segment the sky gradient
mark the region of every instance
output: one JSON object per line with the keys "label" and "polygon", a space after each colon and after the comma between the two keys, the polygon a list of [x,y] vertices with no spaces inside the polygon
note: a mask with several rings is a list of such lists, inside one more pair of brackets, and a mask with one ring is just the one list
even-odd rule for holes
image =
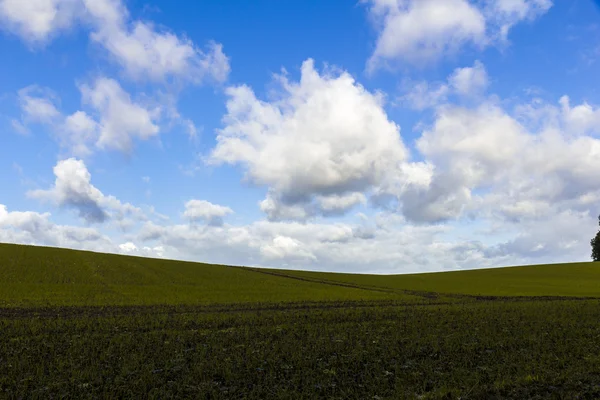
{"label": "sky gradient", "polygon": [[593,0],[426,0],[294,1],[38,0],[0,0],[0,242],[22,243],[227,264],[361,273],[407,273],[588,260],[600,212],[600,91],[600,7]]}

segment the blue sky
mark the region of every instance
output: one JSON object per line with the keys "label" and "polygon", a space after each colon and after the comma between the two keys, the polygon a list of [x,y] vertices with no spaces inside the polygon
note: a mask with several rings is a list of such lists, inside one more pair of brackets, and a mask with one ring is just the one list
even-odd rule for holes
{"label": "blue sky", "polygon": [[600,179],[594,172],[600,165],[600,95],[596,85],[600,55],[600,6],[591,0],[495,0],[229,1],[182,2],[129,0],[0,0],[0,188],[0,241],[35,244],[230,264],[358,272],[396,273],[587,260],[600,206]]}

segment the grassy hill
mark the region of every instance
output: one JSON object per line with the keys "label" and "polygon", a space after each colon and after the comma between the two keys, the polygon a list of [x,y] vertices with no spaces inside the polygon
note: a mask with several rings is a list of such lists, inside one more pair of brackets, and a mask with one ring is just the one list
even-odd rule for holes
{"label": "grassy hill", "polygon": [[417,301],[422,298],[410,291],[478,295],[513,296],[579,296],[600,297],[600,263],[576,263],[423,274],[382,276],[245,268],[97,253],[54,248],[5,244],[0,244],[0,306],[123,305],[241,303],[276,302],[374,300],[388,300]]}
{"label": "grassy hill", "polygon": [[[235,267],[152,259],[50,248],[0,244],[0,398],[203,398],[222,399],[341,398],[345,399],[402,398],[449,399],[600,398],[599,299],[478,297],[467,295],[542,296],[600,296],[599,263],[565,264],[426,274],[382,276],[323,273]],[[102,307],[60,307],[65,305]]]}
{"label": "grassy hill", "polygon": [[305,271],[277,271],[281,274],[326,282],[331,281],[398,290],[407,290],[470,295],[497,296],[562,296],[585,297],[600,297],[600,263],[588,262],[568,263],[511,267],[432,273],[396,275],[369,275],[311,272]]}
{"label": "grassy hill", "polygon": [[373,290],[304,281],[260,273],[248,269],[206,264],[108,254],[44,247],[4,244],[0,244],[0,306],[124,305],[239,303],[307,301],[329,301],[403,299],[410,300],[411,296],[389,291]]}

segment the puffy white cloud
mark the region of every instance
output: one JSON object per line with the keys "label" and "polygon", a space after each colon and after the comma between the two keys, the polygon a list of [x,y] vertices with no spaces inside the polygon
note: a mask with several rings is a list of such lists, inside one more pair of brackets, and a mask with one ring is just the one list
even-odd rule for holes
{"label": "puffy white cloud", "polygon": [[589,236],[593,234],[596,221],[585,211],[561,211],[556,207],[534,219],[507,221],[480,216],[475,229],[467,223],[462,229],[456,225],[411,225],[400,215],[386,212],[371,218],[362,215],[360,223],[305,223],[258,221],[244,226],[183,224],[171,225],[164,221],[160,224],[149,222],[124,240],[110,239],[93,229],[55,225],[49,220],[50,214],[7,212],[5,207],[0,206],[0,241],[41,244],[95,250],[143,256],[172,258],[232,265],[262,266],[353,272],[393,273],[464,269],[533,263],[584,260],[588,256]]}
{"label": "puffy white cloud", "polygon": [[50,221],[50,214],[46,213],[9,211],[5,205],[0,204],[0,241],[9,243],[32,244],[73,248],[103,251],[112,251],[114,249],[109,238],[92,228],[57,225]]}
{"label": "puffy white cloud", "polygon": [[429,62],[434,62],[444,56],[454,53],[464,46],[470,45],[480,48],[499,42],[505,42],[510,28],[517,23],[524,20],[531,20],[545,13],[552,5],[551,0],[487,0],[483,1],[461,0],[362,0],[368,7],[369,14],[378,32],[378,36],[374,51],[367,64],[367,71],[371,72],[382,67],[392,67],[404,63],[408,63],[422,65]]}
{"label": "puffy white cloud", "polygon": [[[537,104],[527,110],[530,120],[552,114],[552,119],[544,119],[543,123],[523,123],[497,105],[488,101],[472,109],[448,105],[438,108],[434,124],[424,132],[415,144],[426,161],[418,168],[413,167],[406,175],[421,174],[422,178],[411,182],[405,179],[380,187],[379,199],[396,199],[405,216],[413,222],[438,222],[463,216],[478,220],[491,215],[509,221],[531,221],[565,212],[594,213],[593,204],[599,197],[600,178],[595,173],[600,167],[600,140],[583,134],[588,126],[582,122],[596,111],[585,103],[571,109],[563,97],[561,107]],[[574,118],[577,109],[583,111],[584,118]],[[543,109],[544,113],[537,113],[536,109]]]}
{"label": "puffy white cloud", "polygon": [[158,225],[150,221],[126,241],[111,239],[94,229],[71,226],[61,226],[50,222],[50,213],[22,212],[8,212],[5,206],[0,205],[0,241],[7,242],[38,244],[155,257],[163,257],[235,265],[248,265],[337,271],[386,273],[415,272],[515,265],[537,262],[554,262],[587,259],[590,236],[593,232],[596,221],[584,212],[561,212],[550,218],[501,225],[510,232],[509,238],[486,245],[479,240],[494,239],[489,233],[468,229],[469,235],[456,235],[454,227],[437,225],[416,226],[408,224],[399,216],[386,213],[358,224],[342,223],[306,223],[258,221],[246,226],[230,226]]}
{"label": "puffy white cloud", "polygon": [[135,139],[147,140],[158,135],[160,130],[158,124],[161,117],[161,109],[157,107],[151,108],[135,102],[116,80],[100,77],[90,85],[84,83],[80,88],[84,105],[90,109],[90,113],[80,110],[66,116],[56,108],[57,97],[47,89],[32,86],[19,90],[19,100],[22,112],[22,122],[14,121],[21,130],[27,131],[30,123],[43,123],[50,127],[54,136],[63,149],[70,155],[86,157],[92,154],[95,149],[109,149],[130,152]]}
{"label": "puffy white cloud", "polygon": [[62,207],[75,209],[83,220],[89,223],[102,223],[112,218],[122,220],[129,215],[144,219],[142,211],[128,203],[122,203],[113,196],[106,196],[98,189],[91,184],[91,176],[83,161],[71,158],[66,160],[59,161],[53,169],[56,178],[54,186],[47,190],[36,190],[28,192],[28,196],[43,200],[49,200]]}
{"label": "puffy white cloud", "polygon": [[281,88],[272,102],[260,101],[248,86],[229,87],[226,92],[229,97],[223,129],[218,130],[217,145],[206,162],[214,164],[226,163],[240,164],[246,169],[246,178],[255,184],[269,186],[269,194],[260,207],[272,218],[304,218],[312,215],[343,211],[362,201],[362,193],[379,184],[388,172],[395,169],[408,155],[400,136],[399,127],[387,118],[380,96],[367,91],[345,72],[335,74],[327,71],[319,75],[310,59],[302,64],[300,82],[292,82],[285,76],[278,77]]}
{"label": "puffy white cloud", "polygon": [[7,29],[20,36],[25,40],[31,43],[44,43],[56,32],[70,28],[73,24],[81,11],[81,2],[78,0],[0,0],[0,21],[3,28]]}
{"label": "puffy white cloud", "polygon": [[449,83],[458,94],[469,96],[481,94],[488,86],[488,77],[484,66],[480,61],[476,61],[472,67],[457,68],[449,78]]}
{"label": "puffy white cloud", "polygon": [[228,215],[234,212],[231,208],[214,204],[204,200],[199,200],[193,199],[186,202],[185,206],[184,217],[193,222],[202,221],[207,224],[217,226],[223,225],[223,218]]}
{"label": "puffy white cloud", "polygon": [[486,24],[484,16],[479,9],[465,0],[364,0],[369,6],[369,11],[379,30],[379,35],[374,52],[368,62],[367,70],[372,71],[391,61],[397,61],[421,64],[436,59],[445,54],[453,52],[465,44],[470,43],[481,46],[486,42]]}
{"label": "puffy white cloud", "polygon": [[104,78],[98,78],[92,86],[84,85],[80,87],[84,104],[90,105],[99,115],[98,129],[99,135],[96,145],[101,148],[107,148],[130,152],[134,138],[146,140],[159,134],[159,128],[154,121],[160,117],[160,107],[150,110],[132,101],[130,95],[122,89],[118,82],[112,79]]}
{"label": "puffy white cloud", "polygon": [[3,27],[20,36],[29,43],[45,43],[56,34],[77,24],[92,30],[90,38],[107,50],[111,57],[122,66],[128,76],[136,80],[145,79],[156,81],[163,81],[173,78],[184,81],[198,83],[209,81],[220,83],[226,80],[230,71],[229,58],[224,54],[222,45],[213,41],[209,41],[204,51],[198,48],[190,39],[179,36],[164,29],[159,31],[152,23],[131,19],[128,10],[122,0],[0,0],[0,21]]}
{"label": "puffy white cloud", "polygon": [[172,256],[231,265],[249,265],[335,271],[389,273],[484,267],[517,264],[526,258],[521,255],[504,253],[496,247],[469,239],[449,240],[440,236],[452,232],[452,228],[440,226],[411,226],[392,214],[383,214],[376,227],[359,224],[337,223],[306,223],[258,221],[246,226],[196,227],[188,225],[171,225],[159,226],[149,222],[143,227],[137,240],[141,242],[153,242],[153,246],[163,246],[166,257]]}
{"label": "puffy white cloud", "polygon": [[306,258],[316,260],[316,257],[311,252],[306,250],[301,242],[292,238],[284,236],[276,236],[271,243],[264,244],[260,249],[261,254],[268,259],[284,259],[293,260],[297,258],[304,259]]}
{"label": "puffy white cloud", "polygon": [[[459,234],[456,227],[436,225],[415,226],[408,224],[400,216],[386,213],[358,224],[342,223],[306,223],[258,221],[246,226],[228,226],[159,225],[149,222],[126,241],[112,240],[94,229],[56,225],[50,221],[50,215],[31,212],[8,212],[4,206],[0,206],[0,241],[39,244],[153,257],[163,257],[235,265],[264,266],[354,272],[392,273],[449,270],[535,263],[585,260],[589,252],[589,238],[594,232],[596,221],[586,213],[565,211],[542,219],[503,224],[502,229],[510,234],[507,239],[497,240],[492,233],[474,230],[468,226],[468,235]],[[365,225],[376,221],[374,226]]]}
{"label": "puffy white cloud", "polygon": [[585,102],[572,108],[571,106],[569,96],[562,96],[559,101],[562,111],[562,116],[566,125],[565,129],[574,135],[593,134],[600,134],[600,109]]}
{"label": "puffy white cloud", "polygon": [[221,44],[210,42],[205,52],[197,48],[191,40],[185,38],[181,38],[170,32],[159,32],[151,24],[140,21],[128,22],[128,12],[120,0],[84,0],[85,6],[95,28],[91,35],[91,39],[102,45],[125,70],[128,75],[136,79],[143,78],[160,81],[170,77],[175,77],[196,82],[200,82],[209,79],[219,82],[226,81],[230,69],[228,58],[223,52]]}
{"label": "puffy white cloud", "polygon": [[118,248],[120,253],[128,255],[133,255],[145,257],[160,258],[164,257],[164,248],[161,246],[156,246],[152,247],[144,246],[140,248],[132,242],[126,242],[119,245]]}

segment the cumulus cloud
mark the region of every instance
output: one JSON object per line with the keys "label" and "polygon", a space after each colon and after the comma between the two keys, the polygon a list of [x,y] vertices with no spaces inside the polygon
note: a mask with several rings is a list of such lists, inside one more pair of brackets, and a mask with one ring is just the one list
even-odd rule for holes
{"label": "cumulus cloud", "polygon": [[491,44],[506,40],[510,27],[523,20],[531,20],[545,13],[552,5],[551,0],[493,0],[481,1],[459,0],[361,0],[367,5],[369,14],[378,32],[378,36],[374,51],[367,64],[367,71],[372,72],[382,67],[392,67],[404,63],[423,65],[456,52],[461,48],[468,45],[483,48]]}
{"label": "cumulus cloud", "polygon": [[81,4],[79,0],[0,0],[0,20],[4,29],[6,29],[20,36],[29,43],[44,43],[57,32],[65,30],[72,26],[81,12]]}
{"label": "cumulus cloud", "polygon": [[222,45],[210,41],[205,52],[197,48],[191,40],[180,37],[167,31],[159,32],[152,24],[140,21],[129,21],[128,12],[120,0],[83,0],[94,28],[90,38],[105,48],[109,53],[124,69],[129,76],[136,79],[143,78],[160,81],[170,77],[175,77],[194,82],[201,82],[208,79],[218,82],[222,82],[226,80],[230,70],[228,58],[223,52]]}
{"label": "cumulus cloud", "polygon": [[82,101],[90,112],[79,110],[67,116],[57,109],[58,98],[50,90],[32,86],[19,90],[19,101],[22,112],[22,121],[17,123],[26,131],[31,123],[41,123],[50,127],[54,136],[62,148],[70,155],[86,157],[92,154],[95,149],[110,149],[125,152],[131,152],[135,139],[147,140],[158,135],[160,130],[158,124],[161,117],[161,109],[157,107],[152,108],[134,101],[118,82],[112,79],[101,77],[91,83],[80,85]]}
{"label": "cumulus cloud", "polygon": [[33,44],[45,43],[59,33],[75,25],[83,26],[91,30],[90,39],[104,48],[115,62],[121,65],[127,75],[136,80],[145,79],[155,81],[165,81],[169,79],[176,79],[188,82],[199,83],[210,81],[220,83],[226,80],[230,72],[229,59],[224,53],[222,44],[209,40],[205,50],[200,49],[189,39],[175,34],[165,29],[158,29],[152,23],[131,19],[123,0],[0,0],[0,21],[5,28]]}
{"label": "cumulus cloud", "polygon": [[454,233],[459,227],[447,225],[410,225],[398,214],[383,213],[370,218],[365,216],[360,223],[308,223],[257,221],[248,225],[194,226],[189,224],[173,225],[148,222],[126,240],[111,239],[94,228],[55,225],[49,213],[7,211],[6,206],[0,205],[0,241],[6,242],[47,245],[153,257],[163,257],[235,265],[244,265],[311,269],[318,270],[383,273],[416,272],[516,265],[537,262],[552,262],[582,260],[587,258],[590,234],[594,232],[596,221],[585,212],[563,211],[549,218],[501,225],[500,240],[494,237],[494,233],[480,231],[469,228],[466,235]]}
{"label": "cumulus cloud", "polygon": [[184,217],[193,222],[201,221],[209,225],[218,226],[223,225],[223,218],[228,215],[234,212],[231,208],[214,204],[204,200],[197,200],[193,199],[186,202],[185,206]]}
{"label": "cumulus cloud", "polygon": [[367,70],[371,72],[391,61],[396,61],[422,64],[455,51],[462,46],[469,43],[481,46],[486,43],[486,24],[485,17],[477,7],[464,0],[366,0],[371,18],[375,21],[379,34],[374,52],[367,64]]}
{"label": "cumulus cloud", "polygon": [[275,237],[272,241],[261,246],[260,251],[263,256],[268,259],[287,259],[291,261],[297,258],[314,260],[317,258],[311,252],[306,250],[301,242],[295,239],[281,235]]}
{"label": "cumulus cloud", "polygon": [[575,135],[596,134],[600,134],[600,109],[586,102],[571,108],[569,96],[562,96],[559,101],[561,106],[562,116],[566,125],[566,130]]}
{"label": "cumulus cloud", "polygon": [[91,175],[83,161],[72,158],[65,160],[59,161],[53,170],[56,177],[54,186],[47,190],[36,190],[28,192],[28,196],[42,200],[49,200],[59,206],[76,210],[81,218],[88,223],[101,223],[111,219],[123,220],[126,216],[135,216],[143,219],[142,211],[128,203],[122,203],[114,197],[104,195],[101,191],[91,184]]}
{"label": "cumulus cloud", "polygon": [[112,79],[104,78],[98,78],[92,86],[84,85],[80,87],[84,104],[91,106],[99,115],[98,129],[99,135],[96,145],[101,148],[107,148],[130,152],[134,138],[146,140],[158,134],[159,128],[154,121],[160,117],[160,108],[148,109],[139,104],[133,102],[129,94],[122,89],[118,82]]}
{"label": "cumulus cloud", "polygon": [[147,246],[139,247],[132,242],[126,242],[119,245],[118,248],[120,253],[128,255],[132,255],[144,257],[161,258],[164,256],[164,248],[161,246],[157,246],[151,247]]}
{"label": "cumulus cloud", "polygon": [[471,96],[480,94],[488,87],[488,77],[484,66],[480,61],[476,61],[472,67],[457,68],[449,78],[449,82],[451,86],[455,91],[457,93],[461,95]]}
{"label": "cumulus cloud", "polygon": [[0,241],[9,243],[32,244],[103,251],[111,251],[114,249],[109,238],[93,228],[57,225],[50,221],[50,213],[40,213],[28,211],[24,212],[16,211],[9,211],[5,205],[0,204]]}
{"label": "cumulus cloud", "polygon": [[599,197],[598,189],[600,181],[594,172],[600,167],[600,140],[583,134],[587,116],[597,111],[587,104],[572,107],[584,110],[585,118],[573,118],[571,109],[563,97],[561,107],[537,104],[534,108],[544,107],[545,113],[529,112],[529,118],[540,118],[549,113],[556,117],[526,124],[493,102],[487,101],[474,108],[447,105],[438,108],[433,125],[425,130],[415,144],[425,161],[418,166],[413,163],[406,175],[422,176],[412,182],[406,179],[388,182],[388,186],[382,186],[378,195],[380,199],[392,198],[398,200],[398,207],[410,221],[421,223],[439,222],[466,216],[477,219],[490,215],[510,221],[535,220],[568,210],[580,212],[594,213],[593,204]]}
{"label": "cumulus cloud", "polygon": [[188,259],[238,265],[250,265],[336,271],[385,273],[431,271],[445,269],[489,267],[522,263],[527,257],[520,254],[502,252],[497,246],[484,244],[470,238],[448,239],[441,236],[452,232],[452,228],[445,226],[414,226],[404,223],[401,217],[393,214],[382,214],[376,226],[369,227],[363,222],[358,224],[342,223],[310,223],[259,221],[243,226],[204,227],[200,229],[187,225],[157,225],[150,222],[143,227],[137,240],[150,246],[163,246],[166,256],[173,254]]}
{"label": "cumulus cloud", "polygon": [[254,184],[267,186],[270,192],[260,206],[271,219],[302,218],[333,212],[341,213],[363,200],[362,193],[377,185],[388,171],[396,168],[408,155],[402,142],[398,126],[387,118],[380,96],[367,91],[346,72],[336,73],[326,71],[322,74],[315,70],[313,61],[309,59],[302,64],[300,82],[292,82],[284,75],[278,77],[280,89],[271,103],[257,99],[253,91],[247,86],[230,87],[225,91],[229,97],[223,129],[218,130],[217,145],[206,162],[213,164],[227,163],[243,165],[247,178]]}

